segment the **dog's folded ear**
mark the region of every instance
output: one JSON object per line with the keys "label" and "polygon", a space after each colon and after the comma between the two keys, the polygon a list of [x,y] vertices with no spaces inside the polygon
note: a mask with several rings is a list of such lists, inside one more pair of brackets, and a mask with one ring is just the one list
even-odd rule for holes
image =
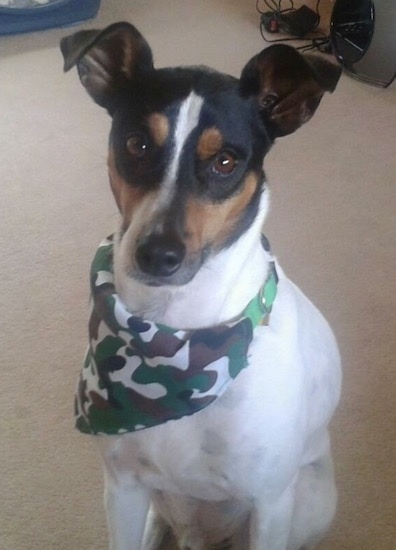
{"label": "dog's folded ear", "polygon": [[292,133],[311,118],[318,106],[325,91],[333,92],[339,79],[341,72],[340,67],[320,57],[313,55],[302,55],[293,47],[286,45],[272,45],[251,59],[243,69],[240,80],[240,90],[243,97],[253,97],[257,99],[260,111],[274,138]]}
{"label": "dog's folded ear", "polygon": [[151,50],[145,39],[133,25],[125,22],[120,22],[109,26],[103,30],[95,30],[81,31],[62,39],[60,45],[64,60],[64,70],[68,71],[76,64],[81,82],[95,101],[100,105],[111,111],[115,101],[121,91],[128,87],[153,69],[153,59]]}

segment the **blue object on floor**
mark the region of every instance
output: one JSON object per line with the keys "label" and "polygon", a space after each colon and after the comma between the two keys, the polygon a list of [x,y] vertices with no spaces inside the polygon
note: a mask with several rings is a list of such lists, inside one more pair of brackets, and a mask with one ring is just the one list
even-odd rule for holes
{"label": "blue object on floor", "polygon": [[76,24],[90,18],[95,17],[99,9],[100,4],[100,0],[49,0],[47,3],[37,4],[27,1],[18,3],[21,7],[14,1],[14,7],[4,6],[0,6],[0,35],[8,35],[48,29]]}

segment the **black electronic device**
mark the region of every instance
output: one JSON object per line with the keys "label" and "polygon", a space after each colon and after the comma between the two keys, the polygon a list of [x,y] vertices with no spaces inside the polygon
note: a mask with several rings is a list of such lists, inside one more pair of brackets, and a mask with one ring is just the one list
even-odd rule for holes
{"label": "black electronic device", "polygon": [[315,29],[319,23],[319,14],[304,5],[297,9],[283,10],[275,10],[262,13],[261,18],[261,23],[266,31],[270,33],[275,33],[282,32],[301,38],[311,31]]}
{"label": "black electronic device", "polygon": [[282,17],[282,26],[284,31],[294,36],[302,37],[317,27],[320,19],[318,13],[316,13],[305,5],[302,5],[300,8],[284,13]]}
{"label": "black electronic device", "polygon": [[337,59],[343,67],[351,76],[371,84],[385,87],[391,84],[396,76],[396,2],[392,0],[336,0],[331,19],[331,39],[332,47]]}

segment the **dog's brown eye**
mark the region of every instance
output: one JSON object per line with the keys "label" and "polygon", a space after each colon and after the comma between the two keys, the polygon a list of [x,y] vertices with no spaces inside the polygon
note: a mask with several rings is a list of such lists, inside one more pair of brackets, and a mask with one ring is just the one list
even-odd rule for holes
{"label": "dog's brown eye", "polygon": [[144,135],[138,134],[132,134],[128,139],[126,144],[128,152],[134,157],[139,159],[145,156],[148,148],[147,140]]}
{"label": "dog's brown eye", "polygon": [[227,175],[231,174],[234,170],[237,164],[237,160],[234,155],[226,151],[224,151],[218,154],[212,166],[212,169],[214,173],[222,175]]}

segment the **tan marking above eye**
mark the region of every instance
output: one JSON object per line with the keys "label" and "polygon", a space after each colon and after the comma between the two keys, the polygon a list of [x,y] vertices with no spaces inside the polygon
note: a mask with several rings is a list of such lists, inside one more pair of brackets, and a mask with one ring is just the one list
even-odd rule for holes
{"label": "tan marking above eye", "polygon": [[207,160],[215,156],[221,150],[223,143],[223,137],[220,131],[217,128],[214,127],[204,130],[199,138],[197,146],[197,155],[200,160]]}
{"label": "tan marking above eye", "polygon": [[168,118],[164,115],[160,113],[152,113],[148,118],[148,125],[154,142],[159,146],[163,146],[166,141],[169,134],[169,122]]}

